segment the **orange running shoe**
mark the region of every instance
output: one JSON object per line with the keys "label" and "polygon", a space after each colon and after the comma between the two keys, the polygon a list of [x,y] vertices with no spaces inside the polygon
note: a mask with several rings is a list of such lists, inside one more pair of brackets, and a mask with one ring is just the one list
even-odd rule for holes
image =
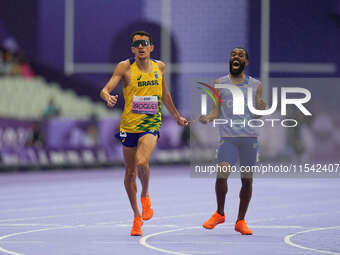
{"label": "orange running shoe", "polygon": [[142,231],[141,226],[142,228],[143,223],[142,219],[139,217],[135,217],[132,228],[130,234],[132,236],[140,236],[142,235]]}
{"label": "orange running shoe", "polygon": [[249,229],[245,221],[246,220],[240,220],[236,222],[235,227],[235,231],[239,232],[243,235],[251,235],[253,234],[252,230]]}
{"label": "orange running shoe", "polygon": [[225,215],[223,216],[221,215],[217,212],[215,212],[209,219],[208,221],[204,222],[202,226],[207,229],[212,229],[217,225],[225,222]]}
{"label": "orange running shoe", "polygon": [[144,220],[148,220],[152,218],[153,214],[153,209],[151,207],[151,202],[150,197],[141,197],[142,209],[142,219]]}

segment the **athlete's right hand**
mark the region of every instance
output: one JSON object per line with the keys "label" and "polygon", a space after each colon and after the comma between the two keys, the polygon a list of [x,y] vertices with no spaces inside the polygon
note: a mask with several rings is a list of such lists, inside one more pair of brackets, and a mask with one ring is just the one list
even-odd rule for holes
{"label": "athlete's right hand", "polygon": [[201,123],[205,124],[209,123],[210,119],[205,115],[201,115],[199,119]]}
{"label": "athlete's right hand", "polygon": [[107,106],[113,108],[116,104],[118,99],[118,95],[113,96],[109,95],[107,98],[106,103],[107,101]]}

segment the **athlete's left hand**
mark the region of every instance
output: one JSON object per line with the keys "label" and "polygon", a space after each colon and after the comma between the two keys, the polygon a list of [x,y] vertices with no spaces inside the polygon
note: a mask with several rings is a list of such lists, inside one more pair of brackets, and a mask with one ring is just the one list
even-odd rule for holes
{"label": "athlete's left hand", "polygon": [[256,101],[256,109],[259,110],[265,110],[266,108],[266,103],[261,97],[260,99]]}
{"label": "athlete's left hand", "polygon": [[183,126],[181,127],[188,126],[189,125],[189,121],[185,118],[181,116],[176,120],[176,121],[178,125]]}

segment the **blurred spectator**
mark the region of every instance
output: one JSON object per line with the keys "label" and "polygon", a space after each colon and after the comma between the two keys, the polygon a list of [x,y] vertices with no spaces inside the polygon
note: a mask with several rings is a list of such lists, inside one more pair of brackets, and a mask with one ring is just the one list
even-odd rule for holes
{"label": "blurred spectator", "polygon": [[97,126],[93,124],[90,124],[87,128],[84,137],[83,141],[84,145],[84,146],[89,147],[93,147],[97,145],[97,139],[98,135]]}
{"label": "blurred spectator", "polygon": [[19,58],[18,54],[13,54],[10,52],[7,53],[10,54],[11,54],[10,61],[8,62],[10,65],[10,67],[9,74],[13,76],[21,76],[21,72],[20,67]]}
{"label": "blurred spectator", "polygon": [[60,114],[60,109],[56,106],[53,98],[50,98],[50,99],[47,106],[46,107],[43,114],[43,118],[49,118],[58,117]]}
{"label": "blurred spectator", "polygon": [[96,115],[92,114],[89,120],[84,121],[78,121],[70,128],[68,133],[66,136],[67,141],[71,147],[75,148],[80,147],[94,147],[98,145],[98,120]]}
{"label": "blurred spectator", "polygon": [[98,123],[98,117],[97,115],[93,113],[90,117],[90,124],[87,126],[83,142],[85,147],[93,147],[97,145],[98,143],[98,127],[97,129]]}
{"label": "blurred spectator", "polygon": [[14,73],[14,58],[13,54],[9,51],[5,51],[4,54],[4,74],[7,75],[13,75]]}
{"label": "blurred spectator", "polygon": [[22,54],[14,53],[11,51],[7,50],[3,48],[0,48],[0,76],[6,75],[7,76],[19,76],[25,78],[30,78],[34,77],[34,74],[27,60]]}
{"label": "blurred spectator", "polygon": [[32,133],[30,138],[28,140],[26,145],[28,146],[39,147],[43,147],[44,145],[44,140],[43,135],[41,129],[40,123],[39,121],[35,121],[32,128]]}
{"label": "blurred spectator", "polygon": [[69,131],[68,138],[69,145],[73,148],[82,147],[84,142],[85,133],[83,129],[83,123],[78,123],[72,127]]}
{"label": "blurred spectator", "polygon": [[18,62],[20,70],[20,73],[21,77],[30,79],[34,77],[34,73],[31,68],[27,60],[24,56],[19,56],[18,58]]}

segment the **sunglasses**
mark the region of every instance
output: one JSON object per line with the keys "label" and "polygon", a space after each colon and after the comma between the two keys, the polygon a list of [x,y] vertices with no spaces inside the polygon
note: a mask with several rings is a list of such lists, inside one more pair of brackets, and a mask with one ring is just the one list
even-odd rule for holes
{"label": "sunglasses", "polygon": [[131,44],[132,47],[138,48],[140,44],[144,47],[152,45],[151,44],[149,40],[135,40],[137,41],[133,41]]}

